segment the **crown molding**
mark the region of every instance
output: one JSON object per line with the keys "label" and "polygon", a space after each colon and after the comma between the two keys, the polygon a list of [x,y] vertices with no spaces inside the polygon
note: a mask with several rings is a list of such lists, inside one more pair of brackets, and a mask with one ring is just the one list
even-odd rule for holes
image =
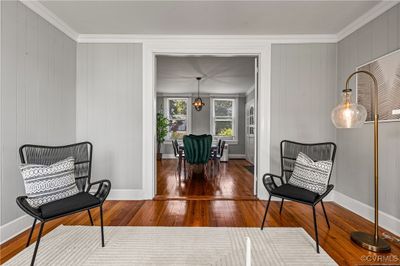
{"label": "crown molding", "polygon": [[36,13],[44,19],[69,37],[75,41],[78,39],[79,33],[78,33],[74,30],[62,20],[47,8],[41,4],[38,0],[18,0],[22,3],[27,7]]}
{"label": "crown molding", "polygon": [[367,12],[348,25],[339,32],[337,34],[337,42],[341,41],[342,40],[354,32],[373,20],[393,7],[399,3],[400,1],[382,1]]}
{"label": "crown molding", "polygon": [[223,40],[230,40],[267,41],[271,43],[337,43],[337,36],[334,34],[300,34],[278,35],[179,35],[157,34],[140,34],[142,35],[134,34],[80,34],[76,41],[79,43],[141,43],[149,41],[157,41],[176,40],[185,41],[196,40],[214,40],[218,41]]}

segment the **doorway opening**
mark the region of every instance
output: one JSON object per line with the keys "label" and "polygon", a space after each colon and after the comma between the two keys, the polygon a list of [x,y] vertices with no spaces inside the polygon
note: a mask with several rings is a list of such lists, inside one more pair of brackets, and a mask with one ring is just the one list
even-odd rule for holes
{"label": "doorway opening", "polygon": [[[160,140],[157,135],[156,145],[157,151],[155,199],[253,199],[257,197],[257,177],[256,173],[257,155],[257,116],[258,74],[258,56],[240,55],[181,55],[155,55],[155,97],[157,121],[157,132],[165,131],[165,136]],[[211,135],[212,139],[209,161],[203,174],[194,174],[185,159],[185,146],[183,142],[183,136],[190,135]],[[204,105],[198,111],[193,104],[199,97]]]}

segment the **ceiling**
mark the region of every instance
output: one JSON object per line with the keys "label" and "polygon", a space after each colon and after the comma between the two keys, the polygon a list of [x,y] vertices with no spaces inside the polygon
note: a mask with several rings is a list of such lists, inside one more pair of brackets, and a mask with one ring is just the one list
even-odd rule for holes
{"label": "ceiling", "polygon": [[179,34],[198,35],[273,35],[296,34],[336,34],[374,7],[379,1],[229,1],[63,1],[57,0],[45,1],[41,0],[42,4],[75,31],[81,34]]}
{"label": "ceiling", "polygon": [[200,88],[200,93],[215,94],[240,94],[245,93],[254,86],[255,75],[254,71],[255,67],[255,57],[235,57],[189,56],[185,57],[161,56],[157,56],[157,86],[156,91],[159,93],[197,93],[197,82],[196,77],[202,77]]}

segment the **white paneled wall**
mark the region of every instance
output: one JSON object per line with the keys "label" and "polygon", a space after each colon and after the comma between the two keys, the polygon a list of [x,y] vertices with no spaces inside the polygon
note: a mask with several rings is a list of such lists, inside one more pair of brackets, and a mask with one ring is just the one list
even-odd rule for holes
{"label": "white paneled wall", "polygon": [[[336,142],[335,129],[330,119],[330,113],[336,102],[336,44],[278,44],[272,46],[272,70],[271,74],[272,78],[271,97],[271,170],[275,173],[280,174],[280,141],[285,139],[302,142],[318,142],[331,141]],[[335,177],[333,173],[332,182],[334,182]]]}
{"label": "white paneled wall", "polygon": [[[400,48],[400,3],[383,14],[342,40],[338,45],[338,88],[336,92],[336,100],[340,95],[340,88],[343,88],[346,79],[357,67],[370,61]],[[373,151],[373,124],[369,123],[358,129],[344,130],[337,130],[338,150],[337,185],[336,190],[352,198],[374,207]],[[399,191],[400,185],[400,122],[380,123],[379,133],[380,157],[380,192],[379,196],[380,210],[400,219],[400,195]],[[351,83],[351,88],[355,89],[355,78]]]}
{"label": "white paneled wall", "polygon": [[135,189],[140,190],[142,185],[142,52],[142,44],[78,44],[77,69],[77,140],[90,140],[94,146],[93,169],[93,179],[107,178],[111,180],[113,189]]}
{"label": "white paneled wall", "polygon": [[1,198],[1,225],[11,221],[22,215],[15,202],[16,197],[25,194],[22,180],[18,168],[20,161],[18,153],[19,146],[26,143],[54,145],[73,143],[75,139],[76,124],[75,117],[76,43],[18,1],[2,1],[1,16],[2,49],[1,68],[2,73],[1,94],[1,127],[2,131],[1,140],[2,145],[1,154],[1,175],[2,179]]}

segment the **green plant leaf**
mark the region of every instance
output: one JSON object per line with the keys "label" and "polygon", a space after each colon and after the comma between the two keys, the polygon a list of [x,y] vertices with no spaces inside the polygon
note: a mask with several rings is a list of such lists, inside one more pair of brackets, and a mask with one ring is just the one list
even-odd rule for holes
{"label": "green plant leaf", "polygon": [[166,137],[168,133],[168,129],[170,122],[164,115],[162,112],[158,112],[160,113],[157,113],[157,142],[160,143],[160,144],[164,142]]}

